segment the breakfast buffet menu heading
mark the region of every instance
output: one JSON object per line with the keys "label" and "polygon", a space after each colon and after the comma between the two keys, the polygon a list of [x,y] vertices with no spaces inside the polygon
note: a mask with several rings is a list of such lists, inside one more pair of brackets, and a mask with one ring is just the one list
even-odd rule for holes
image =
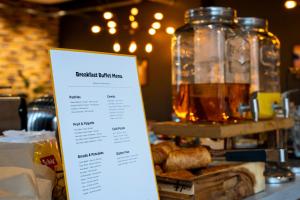
{"label": "breakfast buffet menu heading", "polygon": [[107,78],[123,78],[123,76],[118,74],[102,73],[96,73],[88,72],[84,73],[76,72],[76,77],[92,77]]}
{"label": "breakfast buffet menu heading", "polygon": [[131,56],[114,55],[54,49],[50,50],[57,114],[59,122],[59,128],[68,195],[69,200],[94,200],[103,199],[118,200],[122,199],[139,200],[158,200],[158,196],[146,127],[142,101],[136,66],[136,59]]}

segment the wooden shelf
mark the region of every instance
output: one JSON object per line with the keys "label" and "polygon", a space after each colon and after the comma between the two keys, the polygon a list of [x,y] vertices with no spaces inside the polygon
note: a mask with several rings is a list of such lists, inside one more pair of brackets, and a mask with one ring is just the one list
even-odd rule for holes
{"label": "wooden shelf", "polygon": [[257,122],[250,121],[246,121],[238,123],[226,124],[199,124],[189,123],[167,122],[159,122],[153,124],[153,130],[156,134],[160,134],[176,136],[188,136],[204,138],[227,138],[236,136],[253,134],[263,132],[276,130],[281,129],[287,129],[293,127],[294,123],[294,119],[281,119],[277,118],[279,119],[265,120]]}

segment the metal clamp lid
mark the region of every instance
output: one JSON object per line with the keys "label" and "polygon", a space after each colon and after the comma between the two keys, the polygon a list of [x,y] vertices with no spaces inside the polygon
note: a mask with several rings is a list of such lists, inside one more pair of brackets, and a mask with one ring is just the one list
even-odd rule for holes
{"label": "metal clamp lid", "polygon": [[192,22],[198,22],[202,23],[209,22],[218,22],[229,23],[233,23],[237,16],[236,10],[232,8],[228,7],[200,7],[198,8],[190,9],[186,11],[185,16],[185,20],[187,23]]}
{"label": "metal clamp lid", "polygon": [[239,17],[238,19],[238,23],[240,26],[253,28],[266,29],[267,31],[268,27],[268,21],[269,20],[260,18],[252,17]]}

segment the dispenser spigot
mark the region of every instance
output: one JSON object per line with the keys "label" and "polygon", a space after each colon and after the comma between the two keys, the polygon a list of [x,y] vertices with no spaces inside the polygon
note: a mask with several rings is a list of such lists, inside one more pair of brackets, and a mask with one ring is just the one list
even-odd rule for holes
{"label": "dispenser spigot", "polygon": [[290,105],[289,107],[290,102],[289,98],[290,94],[297,92],[299,92],[300,90],[298,89],[291,89],[293,90],[289,90],[281,94],[283,95],[281,95],[282,101],[282,105],[280,105],[277,103],[273,103],[272,107],[273,107],[274,110],[282,110],[284,118],[289,118],[290,114]]}
{"label": "dispenser spigot", "polygon": [[257,122],[259,118],[259,106],[257,98],[257,92],[255,92],[251,95],[249,105],[241,104],[238,109],[238,112],[242,115],[247,112],[251,112],[252,117],[253,121]]}

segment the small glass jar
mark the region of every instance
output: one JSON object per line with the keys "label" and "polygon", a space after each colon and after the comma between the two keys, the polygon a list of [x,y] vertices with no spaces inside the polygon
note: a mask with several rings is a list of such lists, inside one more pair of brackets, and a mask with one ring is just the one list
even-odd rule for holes
{"label": "small glass jar", "polygon": [[238,18],[238,23],[244,36],[248,40],[250,47],[250,52],[251,74],[251,80],[250,93],[254,92],[275,93],[280,93],[280,68],[279,70],[280,62],[280,43],[278,39],[275,35],[268,31],[268,21],[264,19],[258,18],[248,17],[243,18]]}
{"label": "small glass jar", "polygon": [[176,121],[190,121],[195,122],[204,121],[225,122],[231,119],[241,119],[242,117],[238,110],[239,105],[248,103],[249,98],[250,66],[249,43],[240,34],[235,22],[236,18],[236,12],[233,8],[217,7],[201,7],[194,9],[188,10],[185,15],[185,25],[177,29],[172,41],[172,83],[173,105],[174,117]]}

